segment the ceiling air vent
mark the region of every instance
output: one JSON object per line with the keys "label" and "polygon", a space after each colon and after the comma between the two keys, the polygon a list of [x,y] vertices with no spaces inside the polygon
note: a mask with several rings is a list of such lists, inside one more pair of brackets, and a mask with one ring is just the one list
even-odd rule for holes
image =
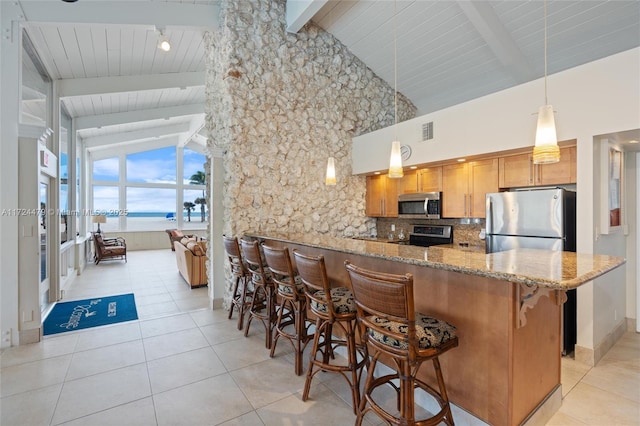
{"label": "ceiling air vent", "polygon": [[434,135],[433,134],[433,122],[427,122],[429,123],[424,123],[422,126],[422,141],[425,141],[433,139]]}

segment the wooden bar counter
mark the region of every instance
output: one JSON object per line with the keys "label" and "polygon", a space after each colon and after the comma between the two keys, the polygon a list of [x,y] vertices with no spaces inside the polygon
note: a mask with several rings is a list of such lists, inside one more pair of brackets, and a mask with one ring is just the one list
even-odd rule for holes
{"label": "wooden bar counter", "polygon": [[[316,235],[264,233],[246,233],[252,237],[312,255],[324,254],[328,274],[334,286],[350,284],[344,264],[345,259],[367,269],[398,274],[413,273],[416,310],[442,318],[454,324],[458,328],[459,346],[440,358],[450,399],[453,403],[492,425],[514,425],[524,423],[542,406],[552,414],[559,407],[561,399],[561,307],[566,297],[565,291],[579,286],[623,264],[625,260],[619,257],[524,249],[488,254],[476,251],[434,246],[429,248]],[[420,377],[434,384],[432,370],[425,364]]]}

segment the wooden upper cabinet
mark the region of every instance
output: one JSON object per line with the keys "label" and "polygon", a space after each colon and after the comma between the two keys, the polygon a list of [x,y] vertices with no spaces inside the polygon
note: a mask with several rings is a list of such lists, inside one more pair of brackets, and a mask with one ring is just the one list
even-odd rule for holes
{"label": "wooden upper cabinet", "polygon": [[500,188],[524,187],[531,186],[555,185],[576,183],[576,146],[564,147],[560,149],[560,160],[558,163],[538,165],[533,164],[532,153],[522,154],[503,157],[499,158],[499,184]]}
{"label": "wooden upper cabinet", "polygon": [[470,184],[469,203],[470,208],[469,217],[476,218],[485,218],[486,214],[486,193],[498,192],[498,174],[499,176],[498,158],[488,160],[469,162],[469,186]]}
{"label": "wooden upper cabinet", "polygon": [[439,166],[422,169],[406,171],[402,179],[398,179],[397,188],[397,193],[400,194],[417,193],[434,192],[438,192],[442,191],[442,167]]}
{"label": "wooden upper cabinet", "polygon": [[414,193],[418,192],[418,176],[416,170],[411,170],[407,172],[404,172],[404,176],[397,180],[397,194],[403,194]]}
{"label": "wooden upper cabinet", "polygon": [[556,163],[540,165],[537,166],[535,181],[535,185],[542,185],[565,184],[576,183],[576,147],[560,148],[560,161]]}
{"label": "wooden upper cabinet", "polygon": [[372,217],[398,217],[397,190],[397,183],[398,179],[391,179],[386,175],[367,176],[366,187],[366,215]]}
{"label": "wooden upper cabinet", "polygon": [[443,166],[442,175],[442,189],[443,193],[442,204],[442,216],[448,218],[460,218],[467,217],[468,208],[467,204],[468,190],[468,163],[455,164]]}
{"label": "wooden upper cabinet", "polygon": [[440,165],[436,167],[432,167],[421,169],[417,171],[417,192],[442,192],[442,177],[443,169]]}
{"label": "wooden upper cabinet", "polygon": [[492,159],[443,166],[442,175],[443,207],[443,217],[450,218],[485,218],[485,201],[486,193],[498,192],[498,158]]}

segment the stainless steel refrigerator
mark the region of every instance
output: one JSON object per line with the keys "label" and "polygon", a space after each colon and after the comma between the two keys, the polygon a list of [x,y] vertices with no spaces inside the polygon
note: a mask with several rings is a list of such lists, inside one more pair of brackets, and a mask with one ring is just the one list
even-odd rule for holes
{"label": "stainless steel refrigerator", "polygon": [[[490,253],[520,248],[527,248],[566,251],[576,251],[576,193],[560,188],[521,190],[486,194],[486,252]],[[574,350],[576,339],[576,290],[567,291],[568,300],[563,306],[563,354],[568,354]]]}

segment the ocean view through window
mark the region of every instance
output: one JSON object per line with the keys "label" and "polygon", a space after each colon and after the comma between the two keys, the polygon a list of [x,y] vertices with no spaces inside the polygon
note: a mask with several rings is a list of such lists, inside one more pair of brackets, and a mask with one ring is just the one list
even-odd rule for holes
{"label": "ocean view through window", "polygon": [[[191,149],[171,146],[163,148],[139,152],[122,154],[118,157],[93,160],[92,211],[107,216],[107,223],[100,226],[104,232],[127,231],[156,231],[176,227],[180,223],[182,229],[205,229],[208,221],[208,210],[206,206],[204,168],[206,156]],[[127,165],[121,175],[119,165]],[[183,176],[181,180],[175,178],[179,175]],[[190,207],[188,211],[185,206]]]}

